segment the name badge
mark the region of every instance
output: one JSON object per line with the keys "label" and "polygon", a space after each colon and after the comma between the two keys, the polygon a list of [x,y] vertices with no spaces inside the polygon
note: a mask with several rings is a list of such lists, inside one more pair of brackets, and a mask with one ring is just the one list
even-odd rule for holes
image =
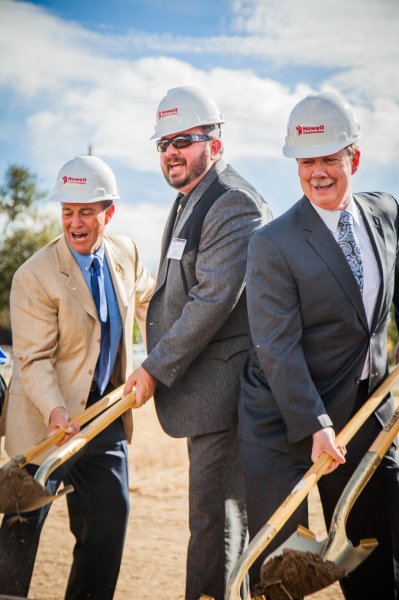
{"label": "name badge", "polygon": [[187,240],[186,239],[176,238],[172,238],[167,254],[167,258],[170,259],[181,260]]}

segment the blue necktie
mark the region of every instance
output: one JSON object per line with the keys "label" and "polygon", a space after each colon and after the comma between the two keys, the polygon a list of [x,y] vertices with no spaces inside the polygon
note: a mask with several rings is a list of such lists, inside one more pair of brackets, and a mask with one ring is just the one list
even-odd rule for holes
{"label": "blue necktie", "polygon": [[338,238],[338,243],[352,271],[362,294],[363,292],[363,266],[360,246],[357,238],[355,235],[353,227],[353,216],[347,211],[342,211],[339,219],[338,226],[339,235]]}
{"label": "blue necktie", "polygon": [[102,394],[106,388],[110,375],[110,327],[105,290],[103,267],[98,257],[94,257],[90,268],[92,293],[101,325],[101,337],[100,352],[96,367],[96,379],[99,392]]}

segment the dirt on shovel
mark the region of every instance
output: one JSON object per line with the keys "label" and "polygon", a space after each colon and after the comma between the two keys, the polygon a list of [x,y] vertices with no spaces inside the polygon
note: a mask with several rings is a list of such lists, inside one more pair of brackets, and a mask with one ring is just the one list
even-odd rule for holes
{"label": "dirt on shovel", "polygon": [[0,469],[0,512],[6,513],[23,512],[28,507],[35,504],[39,500],[51,496],[44,487],[39,483],[24,469],[19,468],[17,465],[13,465],[6,469]]}
{"label": "dirt on shovel", "polygon": [[261,569],[261,581],[255,588],[256,594],[264,594],[268,600],[302,600],[305,595],[311,594],[343,578],[346,574],[345,569],[331,561],[324,560],[317,554],[289,549],[284,549],[281,555],[270,558]]}

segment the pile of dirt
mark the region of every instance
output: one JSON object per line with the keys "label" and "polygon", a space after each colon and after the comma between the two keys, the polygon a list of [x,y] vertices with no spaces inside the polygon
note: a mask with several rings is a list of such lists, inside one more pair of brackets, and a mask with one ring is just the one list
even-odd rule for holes
{"label": "pile of dirt", "polygon": [[40,500],[51,496],[44,487],[40,484],[24,469],[19,468],[15,464],[9,467],[0,469],[0,512],[7,513],[22,512]]}
{"label": "pile of dirt", "polygon": [[301,600],[305,596],[313,593],[330,585],[336,581],[342,579],[346,574],[345,569],[331,561],[324,560],[317,554],[310,552],[303,552],[291,549],[284,549],[281,555],[275,556],[263,564],[261,571],[261,582],[255,590],[257,594],[265,594],[268,600]]}

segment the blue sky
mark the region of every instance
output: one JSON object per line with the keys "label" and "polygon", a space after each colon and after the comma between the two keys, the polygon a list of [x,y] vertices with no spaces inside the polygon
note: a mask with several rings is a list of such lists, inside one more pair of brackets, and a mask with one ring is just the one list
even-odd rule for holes
{"label": "blue sky", "polygon": [[135,238],[145,262],[152,270],[156,268],[163,225],[175,194],[160,174],[158,154],[149,139],[153,131],[156,107],[169,88],[189,84],[205,87],[218,103],[226,121],[223,132],[226,159],[255,185],[269,202],[276,216],[290,207],[301,195],[293,159],[284,159],[281,153],[289,111],[308,93],[331,89],[340,92],[353,104],[364,134],[360,144],[362,155],[361,165],[353,180],[353,191],[385,190],[399,197],[399,46],[397,42],[399,3],[395,0],[189,0],[98,0],[94,2],[55,0],[29,2],[0,0],[0,176],[11,162],[25,165],[37,174],[40,187],[49,193],[61,165],[79,153],[86,153],[88,145],[114,169],[123,198],[108,229]]}

